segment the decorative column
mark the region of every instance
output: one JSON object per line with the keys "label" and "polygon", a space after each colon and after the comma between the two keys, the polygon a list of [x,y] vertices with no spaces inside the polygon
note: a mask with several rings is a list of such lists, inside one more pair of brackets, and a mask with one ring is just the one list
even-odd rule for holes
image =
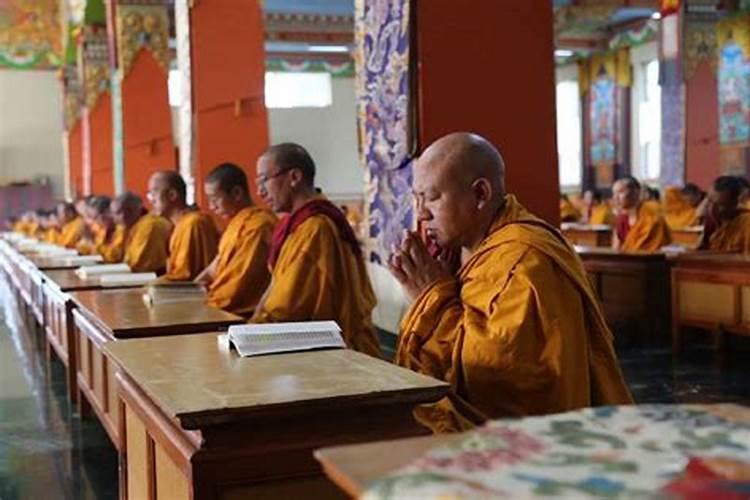
{"label": "decorative column", "polygon": [[[115,92],[112,103],[112,117],[119,120],[121,111],[121,122],[113,124],[113,142],[117,192],[126,189],[145,196],[148,178],[154,171],[176,168],[176,152],[172,135],[172,125],[168,94],[169,51],[168,47],[169,31],[168,5],[162,0],[119,0],[110,6],[110,23],[114,22],[116,27],[115,50],[117,67],[113,75],[113,88]],[[120,173],[117,155],[122,150],[123,169]]]}
{"label": "decorative column", "polygon": [[660,25],[661,103],[661,159],[660,182],[662,186],[682,186],[685,181],[685,89],[682,62],[682,34],[683,12],[678,0],[663,0],[662,5],[662,19]]}

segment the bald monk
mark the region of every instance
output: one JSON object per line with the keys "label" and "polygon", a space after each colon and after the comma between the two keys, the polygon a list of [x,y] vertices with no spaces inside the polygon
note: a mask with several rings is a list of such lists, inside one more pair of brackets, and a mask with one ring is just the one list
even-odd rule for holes
{"label": "bald monk", "polygon": [[701,218],[697,205],[694,205],[694,197],[688,191],[693,189],[685,185],[685,189],[674,186],[670,186],[665,188],[663,204],[665,219],[671,229],[682,229],[699,225]]}
{"label": "bald monk", "polygon": [[743,194],[744,187],[742,182],[739,178],[731,176],[723,176],[716,179],[709,196],[709,203],[711,218],[715,223],[711,229],[707,226],[706,231],[711,233],[706,235],[708,243],[708,249],[714,251],[734,252],[746,254],[750,254],[750,212],[741,205],[741,198]]}
{"label": "bald monk", "polygon": [[147,213],[140,198],[132,193],[124,193],[116,198],[112,204],[111,208],[115,224],[124,228],[125,235],[123,260],[133,272],[154,272],[158,274],[164,273],[166,269],[170,234],[172,228],[169,221],[159,216]]}
{"label": "bald monk", "polygon": [[90,200],[87,207],[88,217],[91,220],[93,239],[79,245],[79,253],[86,254],[99,254],[105,263],[118,263],[123,261],[125,249],[125,226],[116,223],[111,210],[112,200],[107,196],[98,196]]}
{"label": "bald monk", "polygon": [[60,235],[56,243],[67,248],[75,248],[83,235],[85,222],[78,214],[75,207],[72,203],[62,202],[57,205],[57,216],[60,227]]}
{"label": "bald monk", "polygon": [[39,225],[38,234],[41,240],[47,243],[54,244],[59,244],[61,236],[59,225],[57,217],[57,212],[53,210],[40,210],[38,217]]}
{"label": "bald monk", "polygon": [[215,215],[229,222],[220,240],[218,254],[210,265],[196,278],[197,282],[206,285],[208,290],[207,304],[249,318],[254,312],[257,305],[270,282],[270,274],[267,263],[273,230],[277,219],[271,212],[255,206],[250,196],[247,178],[242,168],[230,163],[226,163],[218,166],[209,173],[203,186],[210,208]]}
{"label": "bald monk", "polygon": [[505,192],[503,160],[494,146],[480,136],[456,132],[437,141],[424,152],[415,165],[413,185],[418,220],[425,225],[428,242],[444,248],[461,248],[463,265],[457,273],[452,273],[440,258],[434,258],[416,233],[408,233],[389,261],[389,269],[413,302],[402,323],[396,361],[400,365],[451,383],[451,398],[417,409],[417,418],[437,432],[461,430],[494,418],[555,413],[593,405],[623,404],[632,402],[612,345],[612,337],[582,265],[574,251],[556,229],[527,211],[513,195]]}
{"label": "bald monk", "polygon": [[275,213],[289,213],[279,223],[274,232],[268,261],[272,275],[271,283],[250,322],[272,322],[318,320],[334,320],[339,324],[348,347],[378,357],[381,351],[370,318],[376,300],[366,269],[362,253],[355,236],[341,211],[314,188],[315,164],[307,151],[297,144],[285,143],[270,147],[257,162],[257,169],[259,193]]}
{"label": "bald monk", "polygon": [[187,187],[181,176],[176,171],[161,171],[152,175],[148,184],[148,196],[156,214],[166,218],[171,221],[174,227],[169,245],[169,255],[165,279],[173,281],[185,281],[194,280],[205,268],[209,266],[217,254],[219,238],[219,233],[212,219],[194,207],[187,206]]}
{"label": "bald monk", "polygon": [[619,212],[616,222],[613,240],[613,247],[618,250],[625,251],[641,251],[654,252],[671,243],[671,232],[659,208],[648,204],[654,201],[648,202],[641,201],[641,185],[635,178],[627,176],[616,181],[613,186],[613,197]]}
{"label": "bald monk", "polygon": [[582,199],[585,210],[584,215],[585,222],[591,225],[613,225],[615,217],[609,205],[603,199],[601,193],[597,190],[586,190]]}

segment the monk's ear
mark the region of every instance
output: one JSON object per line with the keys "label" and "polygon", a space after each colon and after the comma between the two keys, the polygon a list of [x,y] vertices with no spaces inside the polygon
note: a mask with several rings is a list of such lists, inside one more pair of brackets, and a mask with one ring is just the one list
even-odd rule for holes
{"label": "monk's ear", "polygon": [[472,190],[474,194],[474,198],[476,203],[476,209],[479,210],[483,209],[491,201],[493,194],[492,184],[485,178],[478,178],[472,184]]}

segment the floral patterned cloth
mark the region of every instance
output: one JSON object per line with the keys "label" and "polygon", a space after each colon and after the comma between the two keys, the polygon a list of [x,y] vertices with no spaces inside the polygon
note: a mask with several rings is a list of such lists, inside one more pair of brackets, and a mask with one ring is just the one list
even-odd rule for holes
{"label": "floral patterned cloth", "polygon": [[573,498],[686,498],[719,499],[750,498],[750,408],[733,405],[643,405],[593,408],[548,416],[494,421],[448,445],[435,448],[408,466],[370,484],[363,497],[368,500],[392,499]]}

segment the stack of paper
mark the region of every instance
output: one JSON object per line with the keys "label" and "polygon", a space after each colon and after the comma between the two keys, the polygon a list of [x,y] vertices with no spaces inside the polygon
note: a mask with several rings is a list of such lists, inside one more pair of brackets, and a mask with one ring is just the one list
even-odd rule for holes
{"label": "stack of paper", "polygon": [[86,279],[107,274],[131,273],[131,270],[127,264],[123,263],[116,264],[106,264],[90,266],[85,266],[81,267],[74,272],[82,279]]}
{"label": "stack of paper", "polygon": [[195,301],[204,302],[206,298],[206,292],[202,285],[191,282],[180,282],[158,281],[160,282],[150,283],[144,296],[144,301],[151,305]]}
{"label": "stack of paper", "polygon": [[102,256],[98,255],[77,255],[75,256],[68,256],[63,258],[62,262],[67,265],[76,265],[81,266],[94,264],[103,261]]}
{"label": "stack of paper", "polygon": [[115,274],[105,274],[100,276],[100,285],[104,287],[143,286],[156,279],[156,273],[117,273]]}
{"label": "stack of paper", "polygon": [[335,321],[311,321],[304,322],[256,324],[236,325],[229,328],[227,336],[230,347],[234,347],[241,356],[254,356],[258,355],[328,348],[347,348],[341,334],[341,329]]}

